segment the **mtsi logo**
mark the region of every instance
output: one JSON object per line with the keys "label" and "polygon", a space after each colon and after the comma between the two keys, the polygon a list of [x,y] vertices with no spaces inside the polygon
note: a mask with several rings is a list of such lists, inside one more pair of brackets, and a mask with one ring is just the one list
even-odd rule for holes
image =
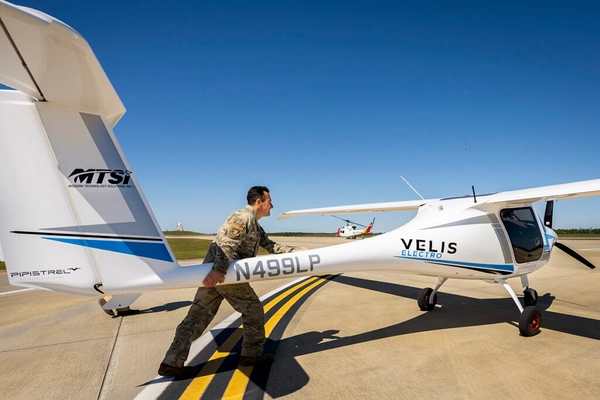
{"label": "mtsi logo", "polygon": [[72,183],[69,187],[109,187],[117,184],[120,187],[133,187],[129,184],[132,172],[133,171],[117,169],[91,169],[75,168],[68,178]]}

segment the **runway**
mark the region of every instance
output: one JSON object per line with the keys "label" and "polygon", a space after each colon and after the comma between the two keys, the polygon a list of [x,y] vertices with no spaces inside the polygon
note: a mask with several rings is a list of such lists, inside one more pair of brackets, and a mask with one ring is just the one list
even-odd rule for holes
{"label": "runway", "polygon": [[[196,379],[173,381],[157,376],[157,368],[194,295],[195,289],[164,291],[144,294],[133,306],[143,311],[138,315],[110,318],[98,308],[97,299],[36,290],[25,291],[7,284],[6,273],[0,273],[0,355],[1,391],[4,399],[168,399],[181,398],[306,399],[387,398],[426,399],[437,398],[556,399],[595,398],[600,388],[600,270],[590,270],[555,248],[549,265],[530,275],[530,284],[540,295],[538,306],[543,312],[542,333],[529,339],[519,335],[517,308],[502,287],[478,281],[448,280],[441,289],[435,311],[420,312],[415,300],[422,287],[435,285],[437,278],[405,275],[390,270],[253,283],[265,307],[268,339],[265,348],[276,355],[271,369],[237,368],[241,335],[240,320],[224,302],[209,331],[194,343],[190,362],[203,368]],[[563,240],[594,264],[600,266],[600,240]],[[337,238],[272,238],[279,242],[312,248],[340,242]],[[508,281],[519,295],[523,292],[518,279]]]}

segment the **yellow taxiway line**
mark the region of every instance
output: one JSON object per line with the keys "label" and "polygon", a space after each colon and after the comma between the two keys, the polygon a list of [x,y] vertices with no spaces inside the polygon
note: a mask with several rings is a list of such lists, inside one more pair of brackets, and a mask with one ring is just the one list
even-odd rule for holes
{"label": "yellow taxiway line", "polygon": [[[197,377],[193,379],[179,399],[186,400],[199,399],[204,395],[205,391],[209,386],[226,357],[230,355],[232,350],[242,338],[242,325],[239,326],[216,351],[215,351]],[[311,277],[290,287],[264,306],[265,315],[273,308],[277,306],[293,293],[301,288],[304,288],[291,298],[285,302],[277,312],[271,316],[265,324],[265,336],[269,337],[274,328],[290,309],[295,304],[310,291],[322,283],[328,277]],[[242,398],[247,387],[253,366],[239,367],[234,372],[227,387],[224,392],[222,398],[227,399]]]}

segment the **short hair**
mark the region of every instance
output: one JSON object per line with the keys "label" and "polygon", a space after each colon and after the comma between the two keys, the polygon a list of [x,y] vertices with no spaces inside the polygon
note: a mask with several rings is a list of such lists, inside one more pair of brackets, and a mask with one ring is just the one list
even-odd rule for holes
{"label": "short hair", "polygon": [[254,204],[258,198],[262,201],[266,200],[265,199],[265,192],[270,193],[268,188],[264,186],[254,186],[249,189],[247,196],[247,199],[248,205],[254,205]]}

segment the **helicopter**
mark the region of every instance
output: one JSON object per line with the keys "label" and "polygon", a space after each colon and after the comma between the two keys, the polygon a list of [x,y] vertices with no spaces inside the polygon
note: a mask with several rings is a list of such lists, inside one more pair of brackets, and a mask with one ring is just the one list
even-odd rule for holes
{"label": "helicopter", "polygon": [[[375,219],[367,226],[358,223],[353,221],[332,215],[332,217],[345,221],[346,225],[342,227],[339,227],[336,233],[336,236],[348,239],[356,239],[357,236],[361,236],[362,239],[364,239],[365,235],[371,232]],[[357,229],[356,226],[361,226],[367,229]],[[353,225],[349,225],[352,223]]]}

